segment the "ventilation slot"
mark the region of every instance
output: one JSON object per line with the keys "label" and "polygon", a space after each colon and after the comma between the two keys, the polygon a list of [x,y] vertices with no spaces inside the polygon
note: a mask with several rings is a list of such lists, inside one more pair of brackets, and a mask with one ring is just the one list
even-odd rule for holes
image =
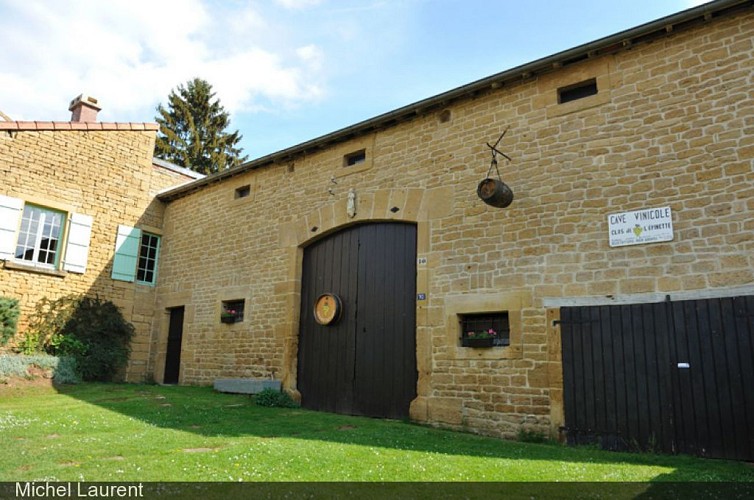
{"label": "ventilation slot", "polygon": [[598,91],[596,79],[591,79],[579,83],[558,89],[558,103],[561,104],[585,98],[591,96],[596,95]]}

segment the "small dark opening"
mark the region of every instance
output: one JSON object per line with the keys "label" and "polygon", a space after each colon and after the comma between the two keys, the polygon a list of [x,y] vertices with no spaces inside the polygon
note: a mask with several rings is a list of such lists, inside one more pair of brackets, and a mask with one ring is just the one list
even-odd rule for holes
{"label": "small dark opening", "polygon": [[235,191],[235,199],[244,198],[249,196],[250,194],[250,185],[246,185],[238,188]]}
{"label": "small dark opening", "polygon": [[364,163],[366,160],[366,153],[365,149],[361,149],[363,150],[358,151],[345,155],[344,160],[344,166],[348,167],[353,166]]}
{"label": "small dark opening", "polygon": [[561,104],[577,100],[597,94],[598,91],[596,79],[592,79],[558,89],[558,103]]}

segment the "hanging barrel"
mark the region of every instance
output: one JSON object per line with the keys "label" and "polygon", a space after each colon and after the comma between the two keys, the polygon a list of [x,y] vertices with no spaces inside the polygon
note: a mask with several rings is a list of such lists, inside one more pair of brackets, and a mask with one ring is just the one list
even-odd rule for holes
{"label": "hanging barrel", "polygon": [[498,179],[486,178],[480,182],[477,189],[477,193],[480,199],[490,206],[501,208],[505,208],[511,204],[513,200],[513,192],[505,183]]}

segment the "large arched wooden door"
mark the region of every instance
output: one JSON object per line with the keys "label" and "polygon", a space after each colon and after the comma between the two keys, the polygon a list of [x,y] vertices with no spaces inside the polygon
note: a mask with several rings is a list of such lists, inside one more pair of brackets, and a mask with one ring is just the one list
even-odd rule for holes
{"label": "large arched wooden door", "polygon": [[[313,244],[305,249],[303,264],[297,384],[305,408],[339,413],[391,418],[407,417],[410,403],[416,396],[417,371],[416,366],[416,226],[402,223],[372,223],[350,227]],[[340,299],[342,312],[338,320],[325,326],[317,322],[314,313],[315,302],[322,294],[334,294]]]}

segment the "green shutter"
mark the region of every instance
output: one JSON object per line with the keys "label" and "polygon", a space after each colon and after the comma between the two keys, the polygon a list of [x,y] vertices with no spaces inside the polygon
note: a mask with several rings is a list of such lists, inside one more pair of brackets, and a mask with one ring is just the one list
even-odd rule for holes
{"label": "green shutter", "polygon": [[113,263],[112,279],[117,280],[131,282],[135,281],[136,270],[138,259],[141,234],[140,229],[122,225],[119,225],[116,241],[116,248]]}

